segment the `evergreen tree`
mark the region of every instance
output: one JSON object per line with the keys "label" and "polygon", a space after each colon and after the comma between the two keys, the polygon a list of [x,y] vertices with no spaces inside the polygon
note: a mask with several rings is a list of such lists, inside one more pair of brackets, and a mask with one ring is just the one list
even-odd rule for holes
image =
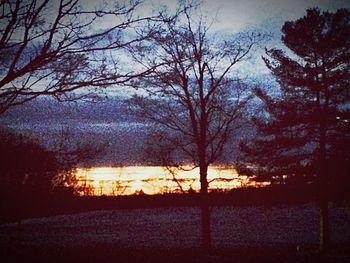
{"label": "evergreen tree", "polygon": [[327,250],[329,246],[328,215],[328,202],[330,185],[334,185],[341,180],[346,180],[346,172],[349,167],[349,153],[345,145],[349,145],[350,95],[349,89],[350,71],[350,10],[341,9],[334,13],[322,12],[315,8],[307,10],[307,15],[297,20],[285,23],[282,29],[282,41],[288,49],[284,51],[279,49],[266,50],[267,56],[263,58],[267,66],[275,77],[280,87],[280,94],[274,97],[270,96],[260,89],[256,89],[256,94],[264,103],[265,111],[261,116],[254,119],[257,127],[258,134],[257,138],[248,144],[242,145],[245,166],[250,168],[245,170],[263,180],[269,179],[281,181],[292,180],[317,183],[319,187],[320,215],[320,249]]}

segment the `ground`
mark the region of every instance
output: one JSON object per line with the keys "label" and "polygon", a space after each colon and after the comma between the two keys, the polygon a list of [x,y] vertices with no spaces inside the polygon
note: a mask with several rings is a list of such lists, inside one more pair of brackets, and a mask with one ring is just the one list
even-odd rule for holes
{"label": "ground", "polygon": [[140,262],[152,262],[163,259],[168,262],[182,262],[188,260],[195,262],[263,262],[263,258],[271,262],[350,262],[350,255],[346,248],[350,246],[350,209],[345,207],[331,207],[330,212],[331,236],[333,247],[332,251],[326,254],[317,253],[318,235],[318,208],[312,204],[297,205],[276,206],[268,208],[255,206],[243,208],[231,207],[212,207],[212,228],[213,250],[203,252],[200,248],[200,210],[196,207],[189,207],[94,211],[75,214],[23,220],[21,229],[20,242],[18,232],[17,223],[11,223],[0,225],[0,241],[2,258],[22,262],[24,258],[33,258],[45,261],[60,261],[77,260],[87,262],[119,262],[123,259],[127,262],[133,261]]}

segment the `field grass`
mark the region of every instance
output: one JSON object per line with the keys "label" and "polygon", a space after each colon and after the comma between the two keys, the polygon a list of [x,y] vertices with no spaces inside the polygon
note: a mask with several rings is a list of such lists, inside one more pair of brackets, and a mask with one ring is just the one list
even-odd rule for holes
{"label": "field grass", "polygon": [[0,225],[0,240],[2,259],[21,260],[31,258],[38,260],[49,261],[59,260],[64,261],[81,259],[85,262],[112,262],[129,261],[152,262],[162,259],[168,262],[177,262],[190,260],[196,262],[264,262],[264,258],[270,262],[350,262],[350,254],[347,250],[347,245],[350,249],[350,208],[334,207],[330,209],[331,238],[334,246],[332,251],[326,255],[317,253],[318,235],[318,211],[316,205],[310,204],[277,206],[268,208],[260,206],[253,206],[244,208],[230,207],[212,207],[212,227],[213,249],[210,253],[201,251],[200,246],[200,210],[196,207],[188,207],[94,211],[75,214],[23,220],[20,243],[18,239],[17,223],[11,223]]}

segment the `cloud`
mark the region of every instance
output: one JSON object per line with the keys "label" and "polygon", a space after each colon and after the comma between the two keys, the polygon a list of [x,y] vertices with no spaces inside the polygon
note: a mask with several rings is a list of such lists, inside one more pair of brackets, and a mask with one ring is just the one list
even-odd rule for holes
{"label": "cloud", "polygon": [[237,32],[243,30],[261,26],[262,25],[268,25],[273,31],[277,25],[279,31],[285,20],[294,20],[305,15],[307,8],[318,7],[322,10],[334,11],[339,8],[350,8],[350,1],[324,0],[273,0],[219,0],[213,1],[209,0],[205,0],[203,9],[214,14],[218,9],[217,22],[215,26],[215,30]]}

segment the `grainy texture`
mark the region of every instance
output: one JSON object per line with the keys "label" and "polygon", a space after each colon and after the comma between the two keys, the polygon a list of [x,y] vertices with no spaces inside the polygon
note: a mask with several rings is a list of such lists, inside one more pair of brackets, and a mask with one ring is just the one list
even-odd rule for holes
{"label": "grainy texture", "polygon": [[[42,247],[81,247],[99,245],[110,245],[128,248],[198,248],[200,244],[200,211],[198,207],[169,208],[95,211],[69,215],[55,216],[44,218],[27,219],[22,222],[22,244],[27,246]],[[311,204],[290,206],[234,208],[235,207],[213,207],[212,212],[212,226],[213,246],[219,248],[241,246],[271,246],[298,245],[305,246],[318,244],[318,208]],[[332,242],[336,244],[350,244],[350,208],[332,207],[330,211],[331,234]],[[0,225],[0,246],[5,246],[16,241],[17,235],[17,223]]]}

